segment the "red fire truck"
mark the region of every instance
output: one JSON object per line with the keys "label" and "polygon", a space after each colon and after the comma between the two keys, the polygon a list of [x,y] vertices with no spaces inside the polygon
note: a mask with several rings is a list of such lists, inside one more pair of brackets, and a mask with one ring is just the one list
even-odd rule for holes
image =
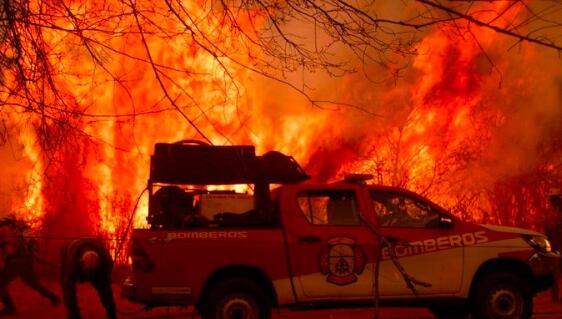
{"label": "red fire truck", "polygon": [[[309,178],[292,157],[273,151],[257,157],[253,146],[213,146],[189,141],[172,144],[157,144],[151,162],[149,189],[149,229],[133,229],[130,255],[133,270],[123,287],[123,295],[132,301],[150,306],[191,305],[206,319],[241,318],[269,318],[273,307],[302,308],[355,306],[372,306],[375,299],[382,304],[426,306],[439,318],[462,318],[470,314],[475,318],[530,318],[533,310],[533,295],[553,285],[561,256],[552,249],[547,238],[542,234],[518,228],[476,224],[462,221],[428,199],[404,189],[366,184],[364,175],[352,175],[340,182],[325,184],[304,182]],[[231,191],[239,187],[241,192]]]}

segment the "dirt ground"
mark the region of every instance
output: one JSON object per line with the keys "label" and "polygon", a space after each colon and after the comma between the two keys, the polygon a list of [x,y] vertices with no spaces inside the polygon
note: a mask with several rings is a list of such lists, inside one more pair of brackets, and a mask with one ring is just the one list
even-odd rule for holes
{"label": "dirt ground", "polygon": [[[17,308],[17,314],[6,318],[30,319],[58,319],[65,318],[65,311],[63,306],[54,307],[47,301],[31,290],[18,280],[10,285],[10,290],[15,300]],[[149,311],[143,311],[142,306],[130,303],[119,297],[120,291],[119,285],[115,285],[114,292],[119,311],[119,318],[140,318],[144,319],[155,318],[198,318],[191,315],[189,309],[176,307],[153,309]],[[374,311],[366,309],[346,309],[344,310],[300,311],[299,312],[284,310],[275,312],[274,319],[344,319],[348,318],[371,319]],[[98,300],[95,290],[88,285],[80,285],[78,292],[83,319],[104,319],[104,311]],[[562,319],[562,303],[552,303],[549,292],[538,294],[535,300],[535,313],[533,317],[537,319],[542,318]],[[434,317],[424,308],[381,308],[381,319],[430,319]],[[46,284],[59,294],[60,290],[55,281],[46,281]]]}

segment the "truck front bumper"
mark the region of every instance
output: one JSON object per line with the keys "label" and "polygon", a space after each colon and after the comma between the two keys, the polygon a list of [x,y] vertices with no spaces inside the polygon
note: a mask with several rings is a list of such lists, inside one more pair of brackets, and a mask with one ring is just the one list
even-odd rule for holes
{"label": "truck front bumper", "polygon": [[537,252],[529,258],[528,263],[535,279],[533,285],[535,292],[539,292],[549,288],[557,281],[560,276],[560,269],[562,265],[561,260],[561,256],[559,252],[543,253]]}

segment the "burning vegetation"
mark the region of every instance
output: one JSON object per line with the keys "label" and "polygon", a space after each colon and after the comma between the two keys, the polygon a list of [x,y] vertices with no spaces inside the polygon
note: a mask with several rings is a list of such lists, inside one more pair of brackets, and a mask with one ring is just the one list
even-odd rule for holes
{"label": "burning vegetation", "polygon": [[[2,1],[0,114],[4,145],[3,160],[17,171],[2,181],[2,191],[9,196],[2,208],[28,220],[46,236],[78,236],[100,234],[109,238],[122,238],[138,196],[147,184],[149,157],[156,142],[196,138],[218,144],[254,144],[260,154],[272,148],[294,156],[317,181],[334,180],[349,172],[372,173],[378,183],[404,187],[422,193],[466,219],[542,229],[552,214],[547,197],[550,188],[562,186],[562,64],[559,60],[562,4],[518,1],[473,4],[469,1],[445,6],[430,0],[351,5],[340,1],[165,1],[156,5],[151,1]],[[146,224],[147,199],[141,199],[134,222],[138,227]]]}

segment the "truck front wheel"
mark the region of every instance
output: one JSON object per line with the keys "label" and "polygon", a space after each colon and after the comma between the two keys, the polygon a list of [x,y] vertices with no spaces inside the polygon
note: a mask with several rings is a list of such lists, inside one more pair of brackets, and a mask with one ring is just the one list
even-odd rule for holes
{"label": "truck front wheel", "polygon": [[529,285],[525,279],[512,273],[506,272],[495,272],[486,275],[478,282],[473,295],[474,309],[475,318],[480,319],[527,319],[531,318],[533,307],[533,296]]}
{"label": "truck front wheel", "polygon": [[200,310],[201,314],[204,319],[270,319],[271,315],[271,303],[266,294],[260,286],[253,281],[242,278],[232,278],[216,284],[210,291],[207,298],[200,304]]}

